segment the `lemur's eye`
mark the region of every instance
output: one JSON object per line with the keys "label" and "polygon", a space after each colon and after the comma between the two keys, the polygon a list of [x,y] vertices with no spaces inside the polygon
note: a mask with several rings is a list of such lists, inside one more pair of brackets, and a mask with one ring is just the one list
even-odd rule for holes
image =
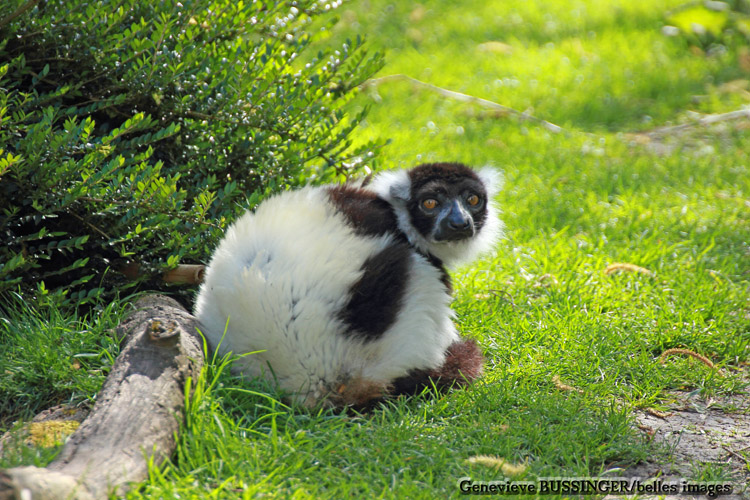
{"label": "lemur's eye", "polygon": [[430,210],[434,209],[438,204],[437,200],[433,199],[427,199],[422,202],[422,205],[425,209]]}
{"label": "lemur's eye", "polygon": [[475,206],[479,204],[480,200],[480,198],[476,195],[472,195],[467,198],[468,205]]}

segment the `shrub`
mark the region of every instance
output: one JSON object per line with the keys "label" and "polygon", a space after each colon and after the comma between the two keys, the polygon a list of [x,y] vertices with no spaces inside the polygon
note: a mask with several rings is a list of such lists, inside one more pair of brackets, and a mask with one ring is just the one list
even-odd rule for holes
{"label": "shrub", "polygon": [[50,294],[80,305],[133,284],[115,271],[137,262],[142,276],[153,276],[181,262],[204,260],[228,221],[269,194],[308,181],[326,181],[363,167],[375,145],[352,148],[349,136],[363,116],[346,117],[342,109],[358,85],[380,68],[381,57],[368,55],[361,39],[312,55],[311,20],[332,7],[313,0],[279,1],[192,0],[149,2],[138,0],[6,0],[0,7],[0,247],[0,294],[20,287],[27,293]]}

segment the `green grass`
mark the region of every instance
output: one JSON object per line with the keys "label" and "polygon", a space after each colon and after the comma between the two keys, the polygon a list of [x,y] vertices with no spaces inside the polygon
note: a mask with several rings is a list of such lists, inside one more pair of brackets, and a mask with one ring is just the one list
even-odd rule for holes
{"label": "green grass", "polygon": [[[726,91],[722,83],[750,78],[739,66],[736,46],[710,56],[692,51],[683,38],[667,38],[660,31],[666,13],[681,1],[471,2],[436,0],[424,4],[365,0],[343,5],[331,42],[359,33],[367,34],[373,46],[388,50],[383,75],[402,73],[438,86],[489,99],[561,125],[567,132],[554,135],[538,125],[451,100],[403,81],[390,81],[362,94],[352,104],[353,111],[369,105],[372,112],[355,140],[392,139],[374,164],[376,168],[407,167],[423,161],[457,160],[476,165],[493,164],[504,172],[505,186],[498,198],[507,232],[496,252],[454,273],[457,321],[462,332],[478,340],[488,356],[485,377],[473,387],[436,398],[400,399],[362,418],[285,407],[269,388],[231,378],[217,361],[203,374],[174,459],[128,498],[249,498],[261,495],[277,498],[439,498],[458,495],[457,480],[466,476],[487,481],[502,478],[502,473],[465,460],[482,453],[529,465],[521,480],[544,476],[590,476],[633,464],[649,456],[668,458],[633,426],[633,409],[660,406],[674,389],[696,391],[706,397],[747,392],[750,340],[750,134],[732,122],[669,137],[662,149],[646,143],[632,133],[684,120],[688,111],[725,112],[748,102],[741,92]],[[0,347],[13,355],[0,358],[0,389],[12,390],[13,416],[29,416],[45,402],[92,397],[102,376],[80,377],[68,369],[73,354],[114,355],[105,333],[117,317],[117,303],[94,321],[24,310],[3,328]],[[673,357],[659,364],[660,353],[672,347],[688,348],[712,359],[723,375],[687,357]],[[618,261],[643,266],[654,274],[604,274],[605,267]],[[728,476],[724,469],[696,464],[695,480]],[[508,46],[490,53],[481,44],[494,40]],[[554,377],[584,392],[559,390]],[[34,386],[34,374],[50,372],[50,378]],[[71,342],[57,346],[62,331]]]}
{"label": "green grass", "polygon": [[16,419],[27,419],[52,405],[66,403],[72,405],[94,403],[89,399],[98,391],[115,359],[119,350],[113,329],[122,315],[124,304],[114,303],[91,312],[97,319],[65,313],[52,304],[35,308],[28,304],[19,296],[12,296],[0,306],[0,389],[0,429],[5,428]]}
{"label": "green grass", "polygon": [[[397,497],[401,498],[446,496],[455,493],[455,481],[466,474],[487,472],[479,466],[467,466],[463,460],[477,454],[500,454],[514,461],[529,460],[534,468],[549,474],[601,472],[602,461],[644,458],[643,449],[621,443],[602,445],[616,435],[631,435],[626,411],[611,405],[598,407],[586,396],[570,398],[535,380],[507,372],[472,389],[435,400],[420,399],[398,400],[366,417],[348,417],[327,412],[313,413],[289,408],[254,387],[220,373],[221,366],[214,363],[199,384],[175,461],[164,471],[154,471],[151,481],[139,493],[131,493],[128,498],[181,497],[193,495],[222,498],[250,498],[260,494],[286,498]],[[560,433],[568,434],[568,438],[560,442]],[[210,392],[203,389],[213,383]]]}
{"label": "green grass", "polygon": [[[81,317],[74,313],[65,313],[52,303],[32,305],[19,295],[11,295],[0,304],[0,400],[0,433],[13,428],[15,423],[28,420],[41,411],[59,404],[74,406],[93,407],[95,395],[101,387],[119,351],[114,329],[126,310],[125,304],[116,302],[92,310],[91,316]],[[58,450],[26,446],[3,446],[3,452],[0,456],[0,468],[20,465],[44,465],[53,458]]]}

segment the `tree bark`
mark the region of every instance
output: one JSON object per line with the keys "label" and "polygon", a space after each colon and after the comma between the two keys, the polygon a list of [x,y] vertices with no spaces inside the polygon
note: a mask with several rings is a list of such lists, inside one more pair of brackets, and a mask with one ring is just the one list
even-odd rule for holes
{"label": "tree bark", "polygon": [[177,433],[182,422],[185,399],[184,389],[187,378],[197,378],[204,361],[203,342],[197,330],[198,321],[174,300],[164,296],[154,295],[141,298],[135,304],[135,310],[116,330],[122,338],[123,348],[97,397],[97,402],[91,414],[70,437],[58,456],[46,468],[20,467],[0,471],[0,499],[48,500],[58,499],[94,500],[107,498],[111,492],[124,493],[130,483],[143,481],[147,476],[149,462],[159,465],[172,454],[176,446]]}

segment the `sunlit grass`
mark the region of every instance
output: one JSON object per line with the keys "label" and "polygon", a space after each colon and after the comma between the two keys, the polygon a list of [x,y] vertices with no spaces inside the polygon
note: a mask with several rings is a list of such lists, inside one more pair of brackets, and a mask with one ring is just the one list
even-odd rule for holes
{"label": "sunlit grass", "polygon": [[[529,110],[547,120],[576,129],[639,129],[653,122],[660,123],[675,118],[675,110],[695,109],[694,95],[705,93],[707,85],[736,76],[736,54],[731,51],[711,58],[696,57],[688,48],[685,39],[665,37],[660,32],[667,10],[685,2],[544,2],[460,2],[438,1],[423,4],[377,2],[362,1],[369,9],[350,9],[342,15],[344,22],[339,29],[344,31],[350,26],[368,27],[374,44],[390,48],[388,64],[380,74],[404,73],[433,84],[498,102],[521,111]],[[407,107],[378,106],[375,113],[409,113],[419,96],[414,96]]]}
{"label": "sunlit grass", "polygon": [[95,319],[65,313],[53,305],[36,308],[26,304],[22,297],[13,295],[0,305],[0,409],[0,429],[6,428],[17,418],[26,419],[54,404],[85,404],[98,391],[119,350],[113,329],[122,314],[122,304],[113,304],[93,311]]}
{"label": "sunlit grass", "polygon": [[[389,49],[388,63],[380,75],[402,73],[435,85],[488,99],[560,124],[567,132],[555,135],[530,122],[451,100],[404,81],[391,81],[365,91],[352,106],[373,106],[358,140],[391,139],[377,165],[406,167],[425,161],[458,160],[477,165],[493,164],[504,172],[505,187],[499,198],[507,231],[497,251],[477,264],[455,271],[457,321],[462,332],[479,340],[488,357],[485,377],[479,384],[438,399],[399,400],[363,419],[328,414],[312,415],[282,408],[237,401],[224,406],[241,425],[225,439],[246,462],[231,466],[231,474],[211,468],[200,482],[205,486],[213,478],[231,478],[221,494],[240,498],[254,496],[431,498],[457,495],[456,479],[468,476],[492,481],[503,474],[465,460],[482,453],[529,465],[522,479],[546,475],[597,475],[666,452],[647,441],[633,424],[633,409],[659,407],[670,390],[695,390],[707,397],[747,390],[743,364],[748,359],[750,332],[748,325],[748,137],[742,132],[701,133],[673,141],[666,155],[626,134],[682,120],[687,110],[721,113],[737,105],[737,97],[716,92],[716,83],[739,76],[731,51],[716,57],[695,56],[681,39],[665,38],[660,31],[665,10],[679,3],[655,5],[651,2],[577,3],[432,2],[423,5],[370,1],[345,6],[336,40],[351,30],[367,31],[374,45]],[[712,358],[718,370],[678,356],[659,363],[661,353],[672,347],[688,348]],[[633,263],[650,270],[651,274],[603,272],[615,262]],[[174,482],[148,486],[143,494],[175,490]],[[189,477],[190,468],[176,470],[166,481]],[[504,43],[492,53],[480,45],[490,40]],[[554,380],[579,390],[561,390]]]}
{"label": "sunlit grass", "polygon": [[[373,46],[387,49],[388,63],[380,75],[403,73],[429,83],[497,102],[564,126],[565,133],[553,134],[534,123],[451,100],[403,81],[391,81],[362,92],[351,108],[372,107],[355,140],[391,139],[375,163],[376,168],[407,167],[425,161],[456,160],[476,165],[492,164],[504,172],[505,186],[498,198],[507,231],[496,252],[472,266],[454,270],[457,322],[463,333],[478,340],[487,355],[486,375],[474,386],[436,399],[414,398],[395,401],[363,418],[286,407],[271,388],[230,378],[217,360],[202,376],[205,390],[194,397],[174,461],[153,475],[132,498],[249,498],[261,495],[277,498],[439,498],[458,495],[456,480],[465,476],[490,481],[503,474],[465,460],[484,453],[528,466],[521,478],[595,475],[663,454],[632,425],[635,408],[659,407],[674,390],[696,391],[706,397],[747,391],[747,366],[750,350],[750,140],[747,130],[730,123],[650,142],[632,133],[685,120],[687,111],[723,112],[747,103],[742,93],[722,91],[722,83],[750,78],[738,65],[736,47],[710,56],[691,49],[682,37],[666,38],[660,31],[666,12],[682,1],[478,2],[435,1],[419,3],[364,0],[343,5],[332,40],[367,33]],[[673,347],[688,348],[713,360],[716,370],[689,358],[672,357],[660,364],[660,353]],[[617,262],[639,265],[652,274],[603,272]],[[726,477],[725,472],[697,466],[695,478]],[[74,391],[93,393],[96,389],[79,380]]]}

